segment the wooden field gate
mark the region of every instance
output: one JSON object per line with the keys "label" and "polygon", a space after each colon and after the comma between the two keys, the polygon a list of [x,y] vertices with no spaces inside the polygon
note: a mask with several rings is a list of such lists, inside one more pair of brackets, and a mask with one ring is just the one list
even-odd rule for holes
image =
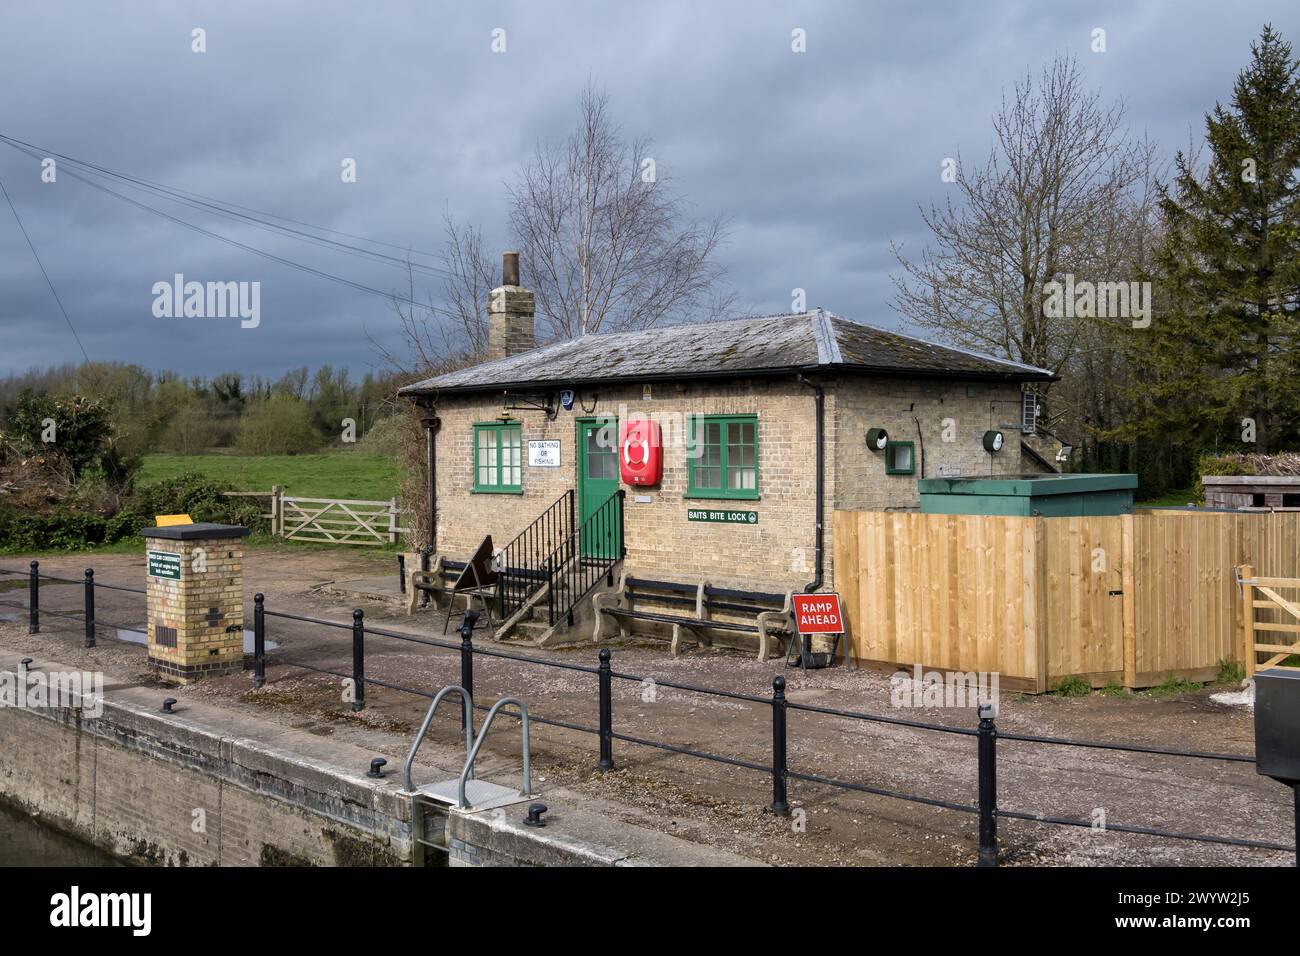
{"label": "wooden field gate", "polygon": [[1004,687],[1042,693],[1065,677],[1079,675],[1097,687],[1112,682],[1129,687],[1153,686],[1171,674],[1189,680],[1212,680],[1222,661],[1244,661],[1245,609],[1236,569],[1249,564],[1271,578],[1300,578],[1300,513],[1149,511],[1129,515],[1057,518],[836,511],[833,523],[835,584],[843,597],[852,650],[859,660],[910,667],[915,664],[941,670],[999,672]]}
{"label": "wooden field gate", "polygon": [[[1280,666],[1297,667],[1293,664],[1284,664],[1289,658],[1300,657],[1300,578],[1256,577],[1252,566],[1246,565],[1240,571],[1245,611],[1243,615],[1243,646],[1246,676],[1252,678],[1257,669]],[[1263,663],[1257,659],[1259,654],[1270,655]]]}
{"label": "wooden field gate", "polygon": [[387,500],[334,499],[286,495],[280,486],[274,486],[270,492],[224,492],[229,496],[269,498],[269,513],[263,515],[270,521],[272,534],[291,540],[381,546],[397,542],[400,535],[410,532],[399,526],[401,511],[395,498]]}

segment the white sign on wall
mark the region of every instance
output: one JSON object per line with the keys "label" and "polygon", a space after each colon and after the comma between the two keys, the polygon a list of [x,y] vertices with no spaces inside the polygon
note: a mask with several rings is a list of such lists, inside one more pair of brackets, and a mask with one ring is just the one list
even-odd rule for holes
{"label": "white sign on wall", "polygon": [[531,440],[527,441],[528,461],[528,467],[541,467],[556,468],[560,467],[560,451],[561,443],[559,439],[554,440]]}

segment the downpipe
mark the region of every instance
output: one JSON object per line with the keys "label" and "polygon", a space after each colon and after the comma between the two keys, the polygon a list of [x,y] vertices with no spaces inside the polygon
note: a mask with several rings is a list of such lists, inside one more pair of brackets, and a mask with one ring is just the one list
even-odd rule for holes
{"label": "downpipe", "polygon": [[824,504],[825,465],[824,458],[825,394],[822,385],[811,382],[800,373],[797,381],[813,390],[815,398],[815,440],[816,446],[815,485],[816,489],[815,514],[815,578],[806,584],[804,590],[810,592],[819,590],[824,582],[824,529],[825,509]]}

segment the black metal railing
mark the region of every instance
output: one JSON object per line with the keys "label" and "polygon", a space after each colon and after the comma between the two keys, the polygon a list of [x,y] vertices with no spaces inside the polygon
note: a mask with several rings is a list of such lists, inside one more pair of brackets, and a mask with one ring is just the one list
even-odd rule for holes
{"label": "black metal railing", "polygon": [[[146,594],[146,589],[107,584],[96,580],[93,568],[86,568],[81,579],[58,577],[40,572],[38,561],[32,560],[26,573],[0,568],[0,574],[27,577],[27,604],[0,599],[0,606],[27,611],[29,634],[40,634],[42,615],[78,622],[83,625],[83,648],[95,648],[97,630],[101,628],[139,633],[147,633],[147,624],[136,625],[106,620],[96,613],[96,589],[142,594]],[[40,591],[42,582],[82,585],[82,606],[79,612],[41,606]]]}
{"label": "black metal railing", "polygon": [[534,595],[549,582],[548,564],[558,550],[565,563],[573,557],[564,551],[571,539],[575,523],[575,493],[569,489],[498,553],[498,600],[502,619],[507,620],[523,608]]}
{"label": "black metal railing", "polygon": [[[473,611],[467,612],[457,643],[367,626],[359,608],[349,623],[267,610],[262,593],[254,597],[254,686],[264,686],[267,664],[298,668],[346,680],[353,710],[365,709],[367,685],[432,699],[434,692],[366,676],[365,655],[368,638],[381,637],[459,654],[461,686],[473,689],[475,655],[595,677],[598,727],[530,713],[532,723],[595,736],[598,743],[598,770],[613,770],[615,741],[756,772],[770,779],[770,812],[790,814],[789,781],[797,781],[969,814],[976,818],[977,866],[995,866],[998,861],[998,820],[1068,827],[1097,829],[1096,820],[1008,808],[1000,804],[996,768],[1000,741],[1023,745],[1097,749],[1239,764],[1255,764],[1251,755],[1197,751],[1104,741],[1001,732],[996,728],[993,708],[981,707],[977,726],[953,726],[792,701],[785,695],[785,678],[775,675],[770,696],[725,690],[613,670],[609,648],[599,649],[597,667],[476,646],[473,642]],[[790,712],[902,727],[974,739],[976,762],[973,801],[918,794],[789,768]],[[722,698],[766,709],[770,714],[772,745],[766,755],[749,759],[618,732],[614,726],[613,681]],[[289,659],[283,649],[267,652],[267,619],[274,617],[350,632],[351,667],[328,667]],[[41,579],[71,584],[85,583],[89,592],[102,587],[138,593],[141,589],[104,585],[87,572],[85,582],[39,575],[35,561],[27,572],[0,568],[0,573],[29,577],[29,604],[0,600],[0,604],[28,609],[30,633],[41,633],[39,615],[93,622],[86,633],[94,633],[93,596],[81,616],[41,607],[39,593]],[[1198,833],[1107,821],[1102,830],[1179,840],[1295,853],[1295,843]],[[1295,785],[1292,794],[1300,816],[1300,785]],[[475,710],[486,712],[492,705],[474,704]]]}
{"label": "black metal railing", "polygon": [[[767,809],[778,815],[790,814],[789,781],[797,781],[969,814],[975,818],[976,866],[998,865],[998,819],[1059,826],[1097,828],[1094,820],[1011,809],[1000,805],[997,781],[998,740],[1036,745],[1093,748],[1231,763],[1255,764],[1251,755],[1184,750],[1112,742],[998,732],[993,707],[980,706],[977,726],[954,726],[791,701],[786,697],[784,676],[773,677],[771,696],[719,689],[613,670],[609,648],[599,649],[597,666],[547,659],[477,646],[472,641],[475,611],[468,611],[457,644],[364,625],[358,611],[351,626],[353,667],[350,672],[286,659],[278,651],[269,661],[345,679],[364,703],[364,685],[369,684],[432,699],[433,693],[364,676],[364,641],[374,635],[456,652],[460,660],[460,686],[474,687],[474,656],[505,660],[596,677],[598,727],[530,713],[531,722],[597,737],[599,771],[613,770],[615,741],[756,772],[770,779],[771,799]],[[973,802],[902,791],[789,768],[788,761],[791,711],[921,730],[974,739],[976,760]],[[769,710],[772,736],[768,758],[747,759],[620,732],[614,729],[613,684],[615,680],[732,700]],[[1255,849],[1295,852],[1295,843],[1196,833],[1108,821],[1104,828],[1109,831]],[[255,598],[256,641],[255,684],[264,679],[265,617],[272,616],[346,629],[348,624],[262,610],[261,594]],[[1296,786],[1292,796],[1300,809],[1300,786]],[[475,704],[474,709],[485,713],[491,705]]]}
{"label": "black metal railing", "polygon": [[624,526],[624,490],[620,488],[598,506],[547,559],[546,568],[548,593],[547,598],[548,620],[551,627],[563,619],[571,626],[574,622],[574,608],[603,577],[611,586],[613,569],[625,555]]}

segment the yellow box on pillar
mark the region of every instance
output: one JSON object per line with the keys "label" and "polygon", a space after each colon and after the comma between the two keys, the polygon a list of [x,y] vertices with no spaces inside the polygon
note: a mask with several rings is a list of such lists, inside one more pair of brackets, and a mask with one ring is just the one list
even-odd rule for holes
{"label": "yellow box on pillar", "polygon": [[146,542],[147,574],[146,586],[148,666],[164,680],[184,684],[204,677],[239,672],[243,666],[243,634],[242,539],[250,532],[246,527],[199,522],[163,524],[162,518],[178,516],[159,516],[159,525],[141,530]]}

